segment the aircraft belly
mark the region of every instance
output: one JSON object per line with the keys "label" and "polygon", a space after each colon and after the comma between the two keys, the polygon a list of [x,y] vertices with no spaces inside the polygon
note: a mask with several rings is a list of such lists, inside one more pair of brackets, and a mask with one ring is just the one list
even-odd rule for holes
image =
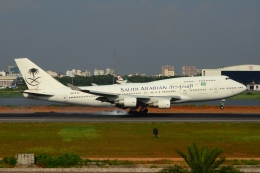
{"label": "aircraft belly", "polygon": [[114,106],[111,103],[103,102],[100,101],[95,99],[96,98],[90,98],[92,99],[88,98],[89,99],[83,98],[74,98],[70,99],[67,103],[76,104],[74,105],[90,106],[97,107],[101,107]]}
{"label": "aircraft belly", "polygon": [[204,100],[207,99],[205,100],[209,99],[209,97],[208,93],[200,93],[197,95],[197,99],[200,100]]}

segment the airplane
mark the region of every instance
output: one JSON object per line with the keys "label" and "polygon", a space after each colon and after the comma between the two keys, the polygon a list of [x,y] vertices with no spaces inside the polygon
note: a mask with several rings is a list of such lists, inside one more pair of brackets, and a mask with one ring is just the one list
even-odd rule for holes
{"label": "airplane", "polygon": [[[120,75],[115,76],[119,79],[116,82],[120,84],[131,83],[128,79],[126,79],[126,77],[123,77],[123,78]],[[123,78],[125,78],[123,79]]]}
{"label": "airplane", "polygon": [[166,79],[144,83],[128,83],[123,85],[119,84],[110,85],[84,86],[79,87],[71,84],[67,84],[68,86],[62,84],[39,67],[27,58],[17,58],[15,61],[28,87],[28,90],[24,90],[23,94],[26,98],[43,100],[70,104],[91,106],[96,107],[113,106],[125,109],[129,108],[129,114],[147,114],[149,107],[156,107],[160,109],[165,109],[170,108],[173,104],[180,103],[196,102],[216,100],[222,100],[221,102],[220,109],[224,109],[224,104],[225,98],[231,97],[240,93],[246,90],[246,87],[242,84],[235,81],[226,76],[209,76],[185,77]]}

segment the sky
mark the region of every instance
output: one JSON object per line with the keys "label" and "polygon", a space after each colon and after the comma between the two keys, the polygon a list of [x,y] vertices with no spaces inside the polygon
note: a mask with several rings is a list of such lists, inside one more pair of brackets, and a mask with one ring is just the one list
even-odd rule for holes
{"label": "sky", "polygon": [[89,70],[93,74],[94,68],[102,69],[113,68],[115,61],[116,72],[121,75],[140,73],[150,75],[161,73],[161,67],[167,65],[174,66],[176,72],[180,75],[182,66],[193,65],[198,69],[219,68],[229,66],[247,64],[260,64],[260,0],[198,0],[194,1],[172,0],[76,0],[0,0],[0,70],[7,70],[7,66],[15,64],[14,58],[28,58],[45,70],[52,70],[63,74],[68,70],[74,69]]}

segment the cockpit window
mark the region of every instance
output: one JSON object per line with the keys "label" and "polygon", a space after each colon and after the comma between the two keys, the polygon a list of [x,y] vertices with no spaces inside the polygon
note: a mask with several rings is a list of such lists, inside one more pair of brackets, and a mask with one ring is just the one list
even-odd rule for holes
{"label": "cockpit window", "polygon": [[226,78],[226,80],[229,80],[231,78]]}

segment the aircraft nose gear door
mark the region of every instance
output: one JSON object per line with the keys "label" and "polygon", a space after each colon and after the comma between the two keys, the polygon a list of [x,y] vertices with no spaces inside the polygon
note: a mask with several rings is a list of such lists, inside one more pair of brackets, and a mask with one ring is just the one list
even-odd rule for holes
{"label": "aircraft nose gear door", "polygon": [[67,102],[68,101],[68,97],[69,96],[65,95],[62,97],[64,98],[64,102]]}

